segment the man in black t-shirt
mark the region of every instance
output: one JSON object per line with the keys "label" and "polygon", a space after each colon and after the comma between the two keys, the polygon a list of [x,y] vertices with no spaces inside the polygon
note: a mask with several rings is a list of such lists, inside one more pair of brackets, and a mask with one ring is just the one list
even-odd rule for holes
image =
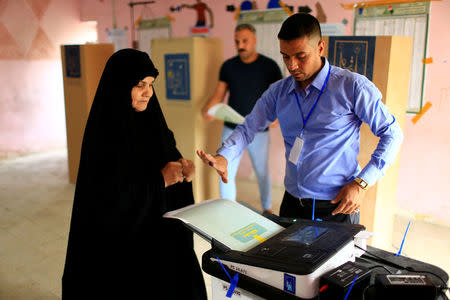
{"label": "man in black t-shirt", "polygon": [[[267,88],[274,82],[282,78],[281,71],[275,61],[261,54],[256,51],[256,32],[254,27],[249,24],[241,24],[236,27],[235,32],[235,45],[238,52],[238,55],[224,62],[220,70],[219,81],[214,94],[203,108],[202,113],[205,120],[210,121],[216,119],[206,113],[210,107],[223,101],[227,92],[229,92],[228,105],[242,115],[245,116],[250,113],[256,102]],[[268,162],[270,141],[268,127],[264,132],[258,133],[255,137],[252,143],[247,146],[247,150],[251,159],[253,167],[257,176],[261,200],[261,205],[264,212],[272,213],[271,184],[271,179]],[[236,189],[235,178],[242,155],[228,163],[228,183],[220,182],[220,190],[221,198],[236,200]],[[232,132],[236,125],[225,121],[222,136],[222,141],[226,139]]]}

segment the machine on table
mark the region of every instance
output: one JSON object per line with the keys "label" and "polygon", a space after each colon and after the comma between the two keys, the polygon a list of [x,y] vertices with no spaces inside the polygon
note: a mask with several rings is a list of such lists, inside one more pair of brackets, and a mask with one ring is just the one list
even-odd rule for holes
{"label": "machine on table", "polygon": [[[248,207],[227,199],[213,199],[167,213],[165,217],[180,219],[189,228],[210,242],[213,247],[202,255],[202,269],[212,276],[212,299],[225,299],[226,294],[236,299],[340,299],[360,299],[364,292],[366,299],[375,299],[377,290],[379,297],[383,293],[391,293],[391,286],[399,290],[401,283],[426,282],[425,287],[419,284],[412,286],[428,295],[432,293],[425,288],[436,290],[435,285],[443,285],[448,279],[448,275],[442,270],[436,267],[399,256],[371,247],[368,252],[364,253],[366,249],[365,240],[360,238],[365,232],[365,228],[360,225],[297,219],[285,219],[271,215],[266,217]],[[424,271],[415,277],[382,277],[376,273],[398,273],[401,268],[404,272],[399,273],[409,274],[419,270]],[[350,290],[349,296],[345,294]]]}

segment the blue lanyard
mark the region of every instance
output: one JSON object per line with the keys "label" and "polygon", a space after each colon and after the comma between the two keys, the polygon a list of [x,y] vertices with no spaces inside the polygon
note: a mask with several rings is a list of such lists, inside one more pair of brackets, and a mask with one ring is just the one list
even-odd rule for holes
{"label": "blue lanyard", "polygon": [[[310,116],[315,108],[327,84],[329,78],[331,67],[331,65],[329,65],[329,67],[327,75],[323,85],[317,98],[313,106],[309,112],[306,118],[303,119],[303,127],[301,131],[302,134],[307,122],[308,121]],[[297,95],[297,93],[294,93],[301,113],[303,118],[303,111],[302,111],[299,99]]]}

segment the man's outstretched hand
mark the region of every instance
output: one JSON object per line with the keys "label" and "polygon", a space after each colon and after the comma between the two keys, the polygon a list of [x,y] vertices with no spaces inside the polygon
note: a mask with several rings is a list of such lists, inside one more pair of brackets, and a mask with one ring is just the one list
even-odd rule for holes
{"label": "man's outstretched hand", "polygon": [[216,155],[214,156],[210,154],[205,153],[203,150],[197,150],[196,152],[199,157],[201,158],[204,163],[214,168],[221,177],[221,178],[224,183],[228,183],[227,174],[228,176],[227,167],[227,162],[226,158],[220,155]]}

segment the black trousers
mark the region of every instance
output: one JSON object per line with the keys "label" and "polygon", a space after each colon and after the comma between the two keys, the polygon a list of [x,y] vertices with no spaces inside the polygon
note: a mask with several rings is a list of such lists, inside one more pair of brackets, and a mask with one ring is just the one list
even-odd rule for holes
{"label": "black trousers", "polygon": [[[312,219],[313,198],[304,198],[300,199],[295,197],[286,191],[285,192],[280,208],[280,217],[294,218],[307,219]],[[315,202],[314,218],[324,220],[322,221],[327,221],[344,223],[359,224],[360,215],[359,213],[349,214],[343,214],[331,215],[332,211],[339,205],[339,203],[335,204],[330,203],[331,200],[320,200],[316,199]]]}

